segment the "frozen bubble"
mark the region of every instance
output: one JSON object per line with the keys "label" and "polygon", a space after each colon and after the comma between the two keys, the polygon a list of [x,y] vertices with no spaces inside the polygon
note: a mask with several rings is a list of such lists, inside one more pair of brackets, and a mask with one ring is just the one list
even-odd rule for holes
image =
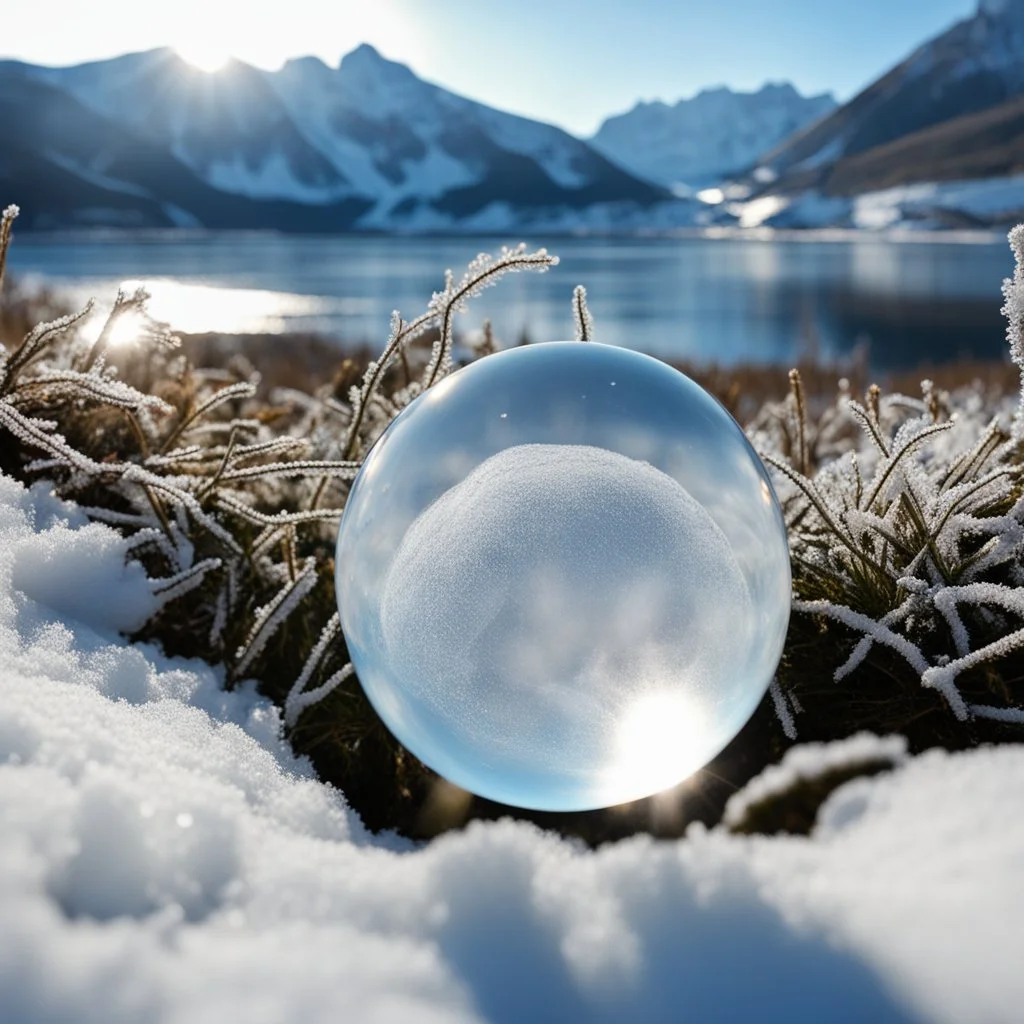
{"label": "frozen bubble", "polygon": [[343,628],[361,683],[384,721],[411,751],[452,782],[494,800],[535,809],[576,810],[629,801],[674,785],[705,763],[736,735],[761,698],[776,667],[788,619],[790,578],[784,524],[763,468],[732,418],[692,381],[656,360],[622,349],[589,344],[558,343],[524,347],[482,359],[450,377],[407,408],[375,446],[352,489],[338,540],[337,585]]}

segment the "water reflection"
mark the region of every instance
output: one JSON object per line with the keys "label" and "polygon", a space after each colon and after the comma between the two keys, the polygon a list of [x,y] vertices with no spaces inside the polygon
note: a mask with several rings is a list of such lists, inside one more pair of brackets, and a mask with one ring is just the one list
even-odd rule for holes
{"label": "water reflection", "polygon": [[[147,278],[74,285],[70,291],[80,305],[89,297],[96,294],[108,297],[118,287],[130,292],[143,287],[151,297],[147,309],[155,319],[171,324],[174,330],[184,333],[272,334],[297,329],[330,331],[333,316],[365,310],[366,302],[279,292],[265,289],[232,288],[161,278]],[[101,301],[94,321],[99,320],[109,307]],[[127,327],[119,332],[127,338]]]}
{"label": "water reflection", "polygon": [[[482,295],[471,305],[469,328],[489,316],[500,338],[511,344],[527,332],[533,340],[554,340],[572,335],[568,297],[574,283],[587,285],[600,341],[666,356],[699,360],[790,362],[802,346],[814,345],[827,357],[843,356],[865,337],[876,369],[913,365],[924,357],[941,362],[963,353],[996,358],[1005,352],[999,285],[1013,269],[1009,249],[1001,238],[985,244],[895,242],[868,236],[855,240],[811,241],[684,238],[672,240],[527,239],[528,244],[547,244],[561,256],[561,266],[547,276],[513,276]],[[312,330],[332,334],[349,343],[382,343],[392,308],[415,316],[441,284],[445,267],[461,268],[481,250],[494,251],[510,239],[303,238],[268,235],[206,234],[191,236],[20,237],[12,252],[12,270],[76,286],[80,292],[109,293],[121,280],[141,278],[154,291],[155,311],[183,331],[268,332]]]}

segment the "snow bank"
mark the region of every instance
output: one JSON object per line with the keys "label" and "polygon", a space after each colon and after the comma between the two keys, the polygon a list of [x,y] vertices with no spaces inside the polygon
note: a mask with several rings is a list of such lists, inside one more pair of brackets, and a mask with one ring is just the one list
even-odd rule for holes
{"label": "snow bank", "polygon": [[864,193],[855,199],[852,220],[856,227],[871,230],[883,229],[904,223],[930,228],[941,226],[943,214],[962,214],[983,224],[1008,224],[1019,220],[1024,209],[1024,174],[1002,177],[935,183],[921,183]]}
{"label": "snow bank", "polygon": [[804,229],[851,228],[863,231],[919,231],[949,230],[953,224],[979,229],[1018,222],[1024,215],[1024,174],[1001,177],[958,181],[917,183],[862,193],[852,198],[826,196],[813,189],[795,195],[769,194],[750,199],[725,203],[722,208],[735,219],[740,229]]}
{"label": "snow bank", "polygon": [[877,737],[867,733],[859,733],[845,740],[826,744],[808,743],[789,749],[779,764],[771,766],[753,779],[739,792],[733,795],[726,805],[723,822],[730,827],[743,823],[749,810],[758,804],[791,791],[802,782],[813,780],[842,769],[884,764],[897,765],[906,760],[907,746],[905,738],[900,736]]}
{"label": "snow bank", "polygon": [[112,630],[131,627],[151,597],[116,535],[46,496],[0,477],[0,1005],[4,1022],[81,1021],[498,1021],[662,1020],[1017,1021],[1024,996],[1024,823],[1018,810],[1024,778],[1024,747],[915,758],[892,774],[848,784],[831,796],[814,838],[740,838],[696,828],[679,844],[639,838],[593,853],[519,823],[477,825],[418,850],[367,835],[338,793],[319,783],[279,740],[277,711],[250,692],[222,693],[215,671],[118,640]]}

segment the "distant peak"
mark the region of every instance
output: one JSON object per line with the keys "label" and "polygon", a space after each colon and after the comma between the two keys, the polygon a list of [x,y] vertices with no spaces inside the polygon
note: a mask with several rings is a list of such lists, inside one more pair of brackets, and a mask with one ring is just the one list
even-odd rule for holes
{"label": "distant peak", "polygon": [[979,16],[984,15],[991,17],[998,17],[1008,13],[1019,14],[1024,14],[1024,0],[979,0],[977,11]]}
{"label": "distant peak", "polygon": [[769,81],[764,83],[759,91],[762,94],[774,94],[792,96],[796,96],[800,95],[798,91],[792,83],[788,81]]}
{"label": "distant peak", "polygon": [[723,85],[705,87],[690,98],[681,99],[674,105],[678,108],[683,108],[695,102],[699,105],[728,103],[732,100],[742,103],[748,101],[781,102],[786,103],[836,101],[830,92],[817,95],[805,95],[789,81],[766,81],[759,89],[747,91]]}
{"label": "distant peak", "polygon": [[382,60],[380,53],[372,44],[364,42],[355,47],[347,56],[351,58],[364,59],[373,59]]}
{"label": "distant peak", "polygon": [[339,71],[366,80],[381,80],[392,82],[415,78],[414,74],[406,65],[385,58],[371,44],[363,43],[343,56],[339,65]]}
{"label": "distant peak", "polygon": [[314,77],[333,74],[332,69],[319,57],[312,55],[307,55],[299,57],[290,58],[283,64],[280,70],[285,76]]}
{"label": "distant peak", "polygon": [[723,84],[703,87],[696,95],[699,96],[714,96],[735,95],[734,91],[729,87]]}
{"label": "distant peak", "polygon": [[285,61],[285,66],[292,67],[326,68],[327,66],[323,60],[319,57],[314,55],[307,55],[303,56],[290,58]]}
{"label": "distant peak", "polygon": [[365,68],[393,66],[402,66],[384,58],[374,46],[364,42],[343,56],[340,63],[340,68]]}

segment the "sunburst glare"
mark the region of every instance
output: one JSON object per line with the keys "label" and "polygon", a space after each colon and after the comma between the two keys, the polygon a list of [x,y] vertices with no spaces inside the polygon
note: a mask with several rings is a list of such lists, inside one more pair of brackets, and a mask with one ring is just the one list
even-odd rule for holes
{"label": "sunburst glare", "polygon": [[112,324],[108,340],[110,348],[118,348],[126,346],[138,340],[146,324],[145,317],[133,310],[129,310],[120,314]]}
{"label": "sunburst glare", "polygon": [[207,40],[191,40],[179,43],[174,48],[176,53],[187,63],[198,70],[211,74],[220,70],[225,66],[232,56],[227,49]]}

